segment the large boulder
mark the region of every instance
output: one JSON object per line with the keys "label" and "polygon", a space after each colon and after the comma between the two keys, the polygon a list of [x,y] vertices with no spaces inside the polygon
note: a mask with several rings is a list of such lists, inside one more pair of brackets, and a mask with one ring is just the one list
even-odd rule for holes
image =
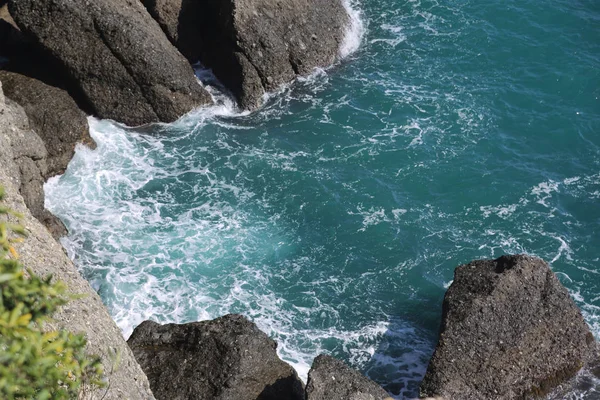
{"label": "large boulder", "polygon": [[19,104],[24,110],[27,115],[30,128],[37,133],[44,143],[47,151],[45,179],[64,173],[74,154],[76,143],[82,143],[95,149],[95,144],[89,133],[89,129],[86,116],[77,106],[74,100],[63,90],[46,84],[38,80],[12,72],[0,70],[0,79],[2,83],[5,96]]}
{"label": "large boulder", "polygon": [[377,384],[342,362],[328,355],[319,355],[314,361],[308,376],[308,380],[306,388],[306,400],[391,400],[387,392]]}
{"label": "large boulder", "polygon": [[209,0],[202,2],[191,0],[143,0],[149,10],[157,19],[167,34],[183,53],[198,59],[206,66],[211,68],[216,76],[234,95],[243,109],[254,109],[261,105],[264,91],[273,91],[298,76],[310,74],[315,67],[327,67],[336,60],[350,20],[342,0]]}
{"label": "large boulder", "polygon": [[251,322],[239,315],[228,315],[211,321],[189,323],[180,325],[174,324],[161,325],[151,321],[145,321],[135,329],[128,342],[136,358],[146,373],[155,396],[160,400],[213,400],[304,400],[303,386],[296,373],[291,366],[279,359],[276,353],[277,344]]}
{"label": "large boulder", "polygon": [[439,395],[446,400],[459,399],[517,399],[541,396],[547,393],[555,386],[572,377],[585,365],[597,356],[597,345],[594,338],[577,307],[548,265],[540,259],[524,255],[502,256],[495,260],[481,260],[457,267],[452,284],[445,295],[439,341],[421,386],[421,395]]}
{"label": "large boulder", "polygon": [[9,11],[23,34],[37,44],[44,55],[55,61],[52,67],[62,74],[77,100],[94,114],[102,118],[109,118],[131,125],[137,125],[159,121],[170,122],[197,106],[210,103],[210,96],[198,82],[189,63],[169,41],[156,23],[138,0],[99,0],[88,2],[69,0],[9,0]]}

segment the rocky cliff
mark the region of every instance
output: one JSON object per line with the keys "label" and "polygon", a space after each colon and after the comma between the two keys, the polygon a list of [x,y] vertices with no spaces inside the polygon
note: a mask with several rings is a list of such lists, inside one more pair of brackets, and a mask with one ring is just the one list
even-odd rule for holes
{"label": "rocky cliff", "polygon": [[31,129],[28,118],[23,108],[4,96],[0,86],[0,184],[6,189],[6,198],[4,204],[24,216],[21,222],[29,233],[26,240],[16,246],[23,264],[42,276],[52,274],[56,279],[64,282],[72,294],[84,295],[69,303],[56,315],[50,327],[57,329],[68,329],[74,332],[83,332],[87,335],[89,352],[102,356],[109,384],[108,388],[91,394],[90,398],[119,400],[126,399],[153,399],[146,376],[136,362],[119,329],[111,318],[98,295],[81,276],[60,245],[43,225],[32,214],[26,205],[21,192],[24,180],[47,169],[48,152],[42,139]]}

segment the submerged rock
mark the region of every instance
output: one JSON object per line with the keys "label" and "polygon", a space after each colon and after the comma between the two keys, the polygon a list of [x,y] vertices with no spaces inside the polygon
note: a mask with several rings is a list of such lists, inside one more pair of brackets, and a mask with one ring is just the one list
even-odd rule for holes
{"label": "submerged rock", "polygon": [[439,395],[445,399],[519,399],[544,395],[557,385],[573,376],[586,364],[598,356],[596,342],[576,305],[545,262],[537,258],[524,255],[502,256],[495,260],[481,260],[457,267],[452,284],[445,295],[439,341],[421,386],[421,394],[425,396]]}
{"label": "submerged rock", "polygon": [[209,0],[199,3],[192,0],[143,0],[151,13],[159,22],[163,29],[180,50],[192,60],[198,59],[205,65],[211,68],[216,76],[234,95],[243,109],[254,109],[261,105],[264,91],[273,91],[298,76],[310,74],[315,67],[327,67],[336,61],[350,20],[346,10],[341,0]]}
{"label": "submerged rock", "polygon": [[75,92],[75,96],[82,106],[101,118],[109,118],[131,125],[136,125],[159,121],[170,122],[197,106],[210,103],[210,96],[198,82],[189,63],[173,46],[138,0],[100,0],[89,2],[80,2],[68,0],[9,0],[9,11],[24,35],[36,43],[44,54],[56,62],[53,67],[68,81],[67,85]]}
{"label": "submerged rock", "polygon": [[342,362],[330,356],[324,355],[319,355],[313,362],[312,368],[309,372],[306,390],[306,400],[391,400],[387,392],[381,387],[355,370],[349,367]]}
{"label": "submerged rock", "polygon": [[179,325],[175,324],[161,325],[151,321],[145,321],[135,329],[128,342],[137,360],[146,373],[155,396],[160,400],[216,399],[221,400],[304,400],[303,385],[292,367],[278,358],[276,351],[277,344],[251,322],[239,315],[228,315],[211,321],[197,322]]}

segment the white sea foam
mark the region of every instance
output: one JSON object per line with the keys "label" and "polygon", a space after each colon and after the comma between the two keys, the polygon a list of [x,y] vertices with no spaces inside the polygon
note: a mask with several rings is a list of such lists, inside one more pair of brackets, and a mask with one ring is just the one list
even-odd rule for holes
{"label": "white sea foam", "polygon": [[[357,211],[349,211],[348,214],[351,215],[358,215],[363,218],[362,227],[357,231],[362,232],[366,231],[369,227],[377,225],[382,222],[391,222],[392,220],[389,216],[384,208],[378,208],[370,207],[369,209],[365,209],[362,205],[357,206]],[[391,211],[393,218],[397,220],[401,215],[407,212],[406,210],[396,209]]]}
{"label": "white sea foam", "polygon": [[502,218],[506,218],[512,215],[516,210],[519,204],[510,204],[512,205],[494,206],[481,206],[480,209],[483,214],[484,218],[488,218],[492,213]]}
{"label": "white sea foam", "polygon": [[392,47],[395,47],[406,40],[406,36],[404,34],[401,26],[396,26],[388,24],[382,24],[381,27],[384,31],[386,31],[394,37],[392,38],[379,38],[373,39],[369,42],[372,44],[381,42],[386,44]]}
{"label": "white sea foam", "polygon": [[531,194],[537,197],[537,203],[542,205],[548,209],[549,206],[546,201],[552,197],[552,193],[554,193],[558,191],[559,184],[552,180],[548,180],[550,181],[543,182],[537,185],[531,190]]}
{"label": "white sea foam", "polygon": [[[210,319],[231,312],[242,312],[256,322],[260,328],[279,342],[278,352],[305,380],[313,358],[319,353],[330,352],[332,342],[357,367],[383,368],[383,364],[395,361],[379,353],[379,346],[395,335],[413,340],[416,333],[403,328],[394,333],[395,327],[385,320],[342,329],[339,310],[314,295],[307,295],[308,306],[289,304],[270,288],[275,279],[291,279],[282,272],[298,273],[318,261],[309,257],[299,258],[281,270],[244,262],[252,253],[281,248],[290,240],[281,236],[277,214],[263,221],[225,199],[267,207],[266,201],[235,180],[227,180],[212,171],[211,162],[233,158],[245,148],[235,146],[225,137],[218,138],[223,143],[217,147],[227,155],[208,162],[216,147],[197,146],[195,153],[182,158],[173,153],[182,150],[171,143],[181,140],[195,140],[189,132],[179,137],[140,135],[133,130],[110,122],[89,118],[91,133],[98,144],[97,151],[79,147],[65,177],[51,179],[46,186],[48,208],[62,217],[73,234],[62,240],[68,252],[106,302],[113,317],[126,338],[142,320],[152,319],[162,323]],[[232,113],[228,106],[218,105],[193,116],[186,116],[169,127],[175,130],[201,129]],[[423,372],[423,355],[429,351],[431,343],[423,342],[421,348],[407,352],[399,362],[411,361],[414,365],[404,366],[413,372],[396,375],[392,378],[416,385]],[[304,151],[281,153],[252,148],[249,157],[264,160],[283,170],[290,170],[295,160],[309,157]],[[177,214],[169,215],[169,208],[181,202],[171,185],[187,185],[188,174],[193,174],[197,182],[189,192],[205,199]],[[377,209],[358,211],[366,226],[385,221],[396,221],[408,211],[395,208],[388,211]],[[353,283],[343,277],[330,276],[312,280],[307,288],[328,287],[341,296]],[[316,319],[328,322],[305,328],[306,319]],[[206,124],[197,126],[200,118]]]}
{"label": "white sea foam", "polygon": [[341,57],[344,58],[355,52],[360,47],[366,28],[362,18],[362,12],[359,7],[357,0],[344,0],[343,3],[350,19],[343,42],[342,43],[339,52]]}
{"label": "white sea foam", "polygon": [[560,243],[560,245],[556,255],[554,257],[550,262],[550,264],[554,263],[555,262],[560,258],[563,256],[566,257],[567,260],[572,261],[572,251],[570,247],[565,240],[561,237],[560,236],[550,235],[552,237]]}

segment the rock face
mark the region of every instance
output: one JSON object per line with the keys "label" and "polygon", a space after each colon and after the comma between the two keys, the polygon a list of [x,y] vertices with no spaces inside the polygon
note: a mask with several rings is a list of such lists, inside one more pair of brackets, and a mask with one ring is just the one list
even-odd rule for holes
{"label": "rock face", "polygon": [[151,15],[158,23],[169,39],[189,61],[196,62],[200,59],[203,40],[203,30],[201,24],[197,23],[201,20],[204,7],[204,3],[196,0],[141,0]]}
{"label": "rock face", "polygon": [[421,395],[439,395],[446,400],[459,399],[519,399],[544,395],[561,382],[570,378],[597,354],[597,345],[578,308],[545,262],[525,255],[502,256],[495,260],[475,261],[456,268],[454,281],[445,296],[439,341],[421,386]]}
{"label": "rock face", "polygon": [[64,173],[69,162],[73,157],[76,144],[82,143],[95,149],[95,143],[89,134],[89,130],[86,116],[77,106],[73,99],[64,90],[47,85],[35,79],[11,72],[0,70],[0,77],[5,95],[23,107],[28,118],[30,127],[38,134],[44,143],[47,151],[47,171],[44,178],[48,178]]}
{"label": "rock face", "polygon": [[272,91],[300,75],[307,75],[316,67],[325,67],[331,65],[339,55],[339,49],[344,37],[349,18],[341,0],[206,0],[199,8],[193,0],[143,0],[149,10],[157,19],[167,34],[183,53],[194,59],[199,58],[202,63],[211,68],[220,81],[236,96],[241,107],[245,109],[254,109],[261,105],[264,91]]}
{"label": "rock face", "polygon": [[[7,71],[0,71],[0,77],[6,97],[10,99],[6,107],[11,108],[14,115],[18,115],[13,124],[19,127],[19,133],[10,137],[15,164],[19,167],[19,191],[31,213],[48,228],[54,237],[58,238],[67,234],[67,230],[61,221],[45,209],[43,185],[48,178],[63,173],[74,153],[75,145],[80,142],[94,148],[95,144],[90,137],[86,118],[69,95],[63,90],[49,86],[37,80]],[[15,106],[11,101],[18,103],[20,107]]]}
{"label": "rock face", "polygon": [[211,321],[190,323],[181,325],[173,324],[161,325],[151,321],[145,321],[136,328],[128,342],[149,380],[154,393],[159,400],[189,400],[193,399],[238,400],[304,400],[303,386],[292,367],[279,359],[276,353],[277,344],[251,322],[239,315],[228,315]]}
{"label": "rock face", "polygon": [[[6,197],[3,204],[25,216],[21,222],[30,235],[23,242],[15,245],[22,263],[38,274],[44,276],[51,274],[57,279],[63,281],[72,293],[82,295],[71,301],[53,316],[53,322],[48,326],[52,329],[68,329],[74,332],[83,332],[87,335],[89,352],[103,357],[107,378],[110,383],[108,389],[101,389],[87,398],[111,400],[146,400],[154,398],[149,388],[148,382],[124,340],[119,329],[109,315],[97,294],[80,275],[61,247],[41,224],[29,211],[19,191],[21,180],[19,158],[29,158],[32,164],[39,163],[44,152],[43,142],[27,127],[27,118],[21,107],[9,100],[5,100],[0,86],[0,184],[6,189]],[[115,353],[119,354],[120,362],[115,371],[116,358]]]}
{"label": "rock face", "polygon": [[41,138],[30,128],[27,116],[22,107],[13,102],[2,95],[1,106],[3,111],[0,115],[2,122],[0,129],[3,129],[5,151],[4,155],[7,161],[10,157],[12,170],[10,175],[13,179],[15,186],[32,215],[45,225],[55,238],[66,235],[67,231],[61,221],[45,209],[43,185],[48,172],[47,161],[47,151]]}
{"label": "rock face", "polygon": [[136,0],[99,0],[91,2],[82,2],[70,0],[9,0],[9,11],[23,34],[37,44],[46,56],[55,61],[54,67],[64,77],[79,103],[101,118],[109,118],[131,125],[136,125],[159,121],[170,122],[197,106],[210,103],[210,96],[197,81],[189,64],[171,44],[140,2]]}
{"label": "rock face", "polygon": [[308,376],[308,380],[306,388],[306,400],[391,400],[387,392],[377,384],[342,362],[332,357],[325,355],[319,355],[314,361]]}

